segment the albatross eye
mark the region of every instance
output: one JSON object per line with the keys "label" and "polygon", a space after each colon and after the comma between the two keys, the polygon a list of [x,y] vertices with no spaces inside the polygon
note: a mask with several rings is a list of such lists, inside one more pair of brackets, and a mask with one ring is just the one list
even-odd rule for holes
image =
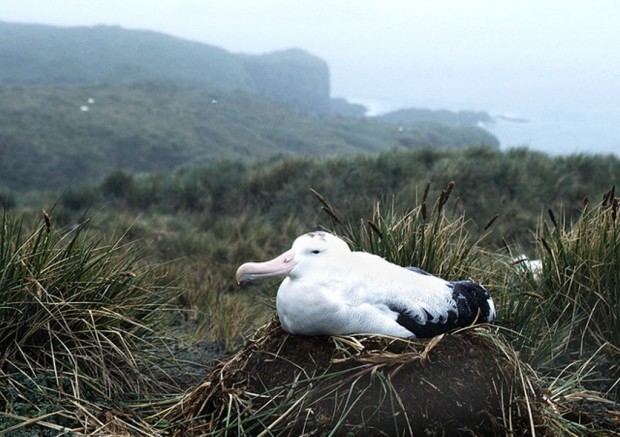
{"label": "albatross eye", "polygon": [[320,253],[320,251],[315,249],[315,250],[310,251],[314,254],[316,254]]}

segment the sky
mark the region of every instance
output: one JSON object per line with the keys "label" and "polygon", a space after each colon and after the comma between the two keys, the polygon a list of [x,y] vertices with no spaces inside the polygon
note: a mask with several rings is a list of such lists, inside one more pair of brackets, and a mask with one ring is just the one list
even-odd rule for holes
{"label": "sky", "polygon": [[[233,52],[256,54],[297,47],[323,58],[330,66],[332,95],[363,103],[373,112],[383,112],[403,107],[428,107],[433,109],[478,110],[524,117],[533,121],[524,129],[532,131],[522,138],[518,135],[509,141],[529,141],[542,148],[540,131],[557,130],[555,138],[565,135],[564,141],[575,140],[577,150],[612,152],[620,148],[620,127],[605,129],[614,123],[620,125],[620,1],[614,0],[325,0],[1,0],[0,21],[38,23],[67,26],[107,24],[133,29],[147,29],[218,46]],[[576,123],[586,126],[580,141],[571,130]],[[513,135],[515,127],[509,126],[499,136]],[[585,141],[603,128],[602,137]]]}

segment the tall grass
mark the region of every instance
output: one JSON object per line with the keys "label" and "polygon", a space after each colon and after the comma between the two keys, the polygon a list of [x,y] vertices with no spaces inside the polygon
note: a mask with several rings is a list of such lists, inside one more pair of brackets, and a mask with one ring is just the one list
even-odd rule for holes
{"label": "tall grass", "polygon": [[620,221],[618,217],[618,200],[613,189],[605,193],[603,201],[595,205],[585,203],[581,215],[573,222],[569,222],[566,215],[549,210],[546,218],[541,218],[537,236],[536,256],[542,261],[542,272],[534,276],[519,268],[506,269],[507,274],[504,279],[506,293],[501,296],[501,305],[508,316],[507,324],[519,334],[514,340],[523,348],[524,357],[539,366],[569,354],[575,357],[586,357],[602,346],[616,353],[620,352],[620,236]]}
{"label": "tall grass", "polygon": [[[44,427],[58,431],[58,426],[75,427],[79,422],[96,424],[94,403],[111,406],[167,390],[171,383],[159,363],[166,350],[166,341],[161,329],[166,323],[166,310],[173,294],[172,288],[157,286],[154,271],[141,265],[139,253],[115,239],[110,243],[88,235],[85,224],[66,230],[55,230],[49,215],[44,211],[42,224],[31,228],[22,219],[3,214],[0,229],[0,431],[45,423]],[[42,420],[20,421],[22,416],[38,417]]]}
{"label": "tall grass", "polygon": [[586,203],[584,212],[574,224],[566,224],[564,219],[558,222],[550,209],[549,214],[551,226],[544,222],[539,232],[540,254],[543,261],[544,271],[542,287],[550,292],[556,290],[557,309],[569,304],[574,308],[571,317],[575,319],[573,337],[578,340],[581,348],[590,340],[597,344],[610,343],[620,350],[620,223],[618,217],[618,199],[613,188],[605,194],[602,202],[592,208]]}
{"label": "tall grass", "polygon": [[[386,206],[383,202],[376,202],[370,218],[356,223],[342,221],[329,202],[319,192],[312,191],[323,205],[323,209],[333,220],[333,231],[343,236],[355,250],[365,251],[379,255],[391,262],[403,266],[414,266],[447,279],[461,279],[465,277],[480,276],[480,256],[482,252],[480,245],[484,237],[473,238],[466,228],[465,216],[462,211],[457,212],[458,206],[458,199],[451,205],[447,204],[455,183],[451,182],[440,193],[439,197],[431,204],[428,198],[430,183],[426,186],[419,204],[410,210],[402,210],[395,206],[394,201]],[[490,219],[485,230],[494,223],[495,217]]]}

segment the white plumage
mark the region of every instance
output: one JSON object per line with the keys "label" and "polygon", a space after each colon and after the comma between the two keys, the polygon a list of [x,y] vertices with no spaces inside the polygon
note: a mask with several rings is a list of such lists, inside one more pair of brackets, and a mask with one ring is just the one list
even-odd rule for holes
{"label": "white plumage", "polygon": [[495,318],[495,309],[490,295],[481,285],[468,281],[449,282],[415,268],[404,268],[391,263],[378,256],[363,252],[352,252],[344,241],[331,234],[323,232],[311,232],[297,238],[291,249],[273,260],[261,263],[246,263],[239,267],[236,276],[239,283],[267,277],[280,276],[285,277],[279,288],[276,302],[278,315],[283,328],[292,334],[311,335],[327,335],[360,333],[381,334],[402,337],[428,337],[477,322],[492,322]]}

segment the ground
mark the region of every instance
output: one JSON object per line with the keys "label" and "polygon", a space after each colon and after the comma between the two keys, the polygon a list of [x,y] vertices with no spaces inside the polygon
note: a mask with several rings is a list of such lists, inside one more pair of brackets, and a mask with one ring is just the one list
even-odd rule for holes
{"label": "ground", "polygon": [[548,425],[541,412],[545,404],[544,392],[528,379],[512,350],[494,340],[493,328],[477,327],[427,340],[405,340],[377,336],[317,337],[292,336],[283,331],[276,319],[265,327],[239,352],[216,366],[207,379],[187,396],[175,419],[190,419],[178,430],[179,434],[223,431],[227,429],[236,433],[257,434],[265,430],[280,435],[320,435],[334,431],[339,435],[410,435],[422,433],[429,435],[484,435],[511,432],[523,434],[535,429],[539,433]]}

